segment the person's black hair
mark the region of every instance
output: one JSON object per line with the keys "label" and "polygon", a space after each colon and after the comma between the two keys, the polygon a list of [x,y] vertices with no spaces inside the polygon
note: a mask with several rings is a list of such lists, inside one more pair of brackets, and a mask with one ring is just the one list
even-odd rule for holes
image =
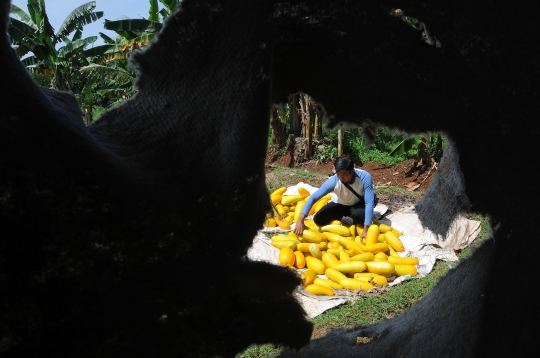
{"label": "person's black hair", "polygon": [[334,166],[336,173],[337,173],[342,170],[346,169],[347,170],[351,170],[354,168],[354,164],[351,158],[347,155],[342,155],[336,159],[334,165]]}

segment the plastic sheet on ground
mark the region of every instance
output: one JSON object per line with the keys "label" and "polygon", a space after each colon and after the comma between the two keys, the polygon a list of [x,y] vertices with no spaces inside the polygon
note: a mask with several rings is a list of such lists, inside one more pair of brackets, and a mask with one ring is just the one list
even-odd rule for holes
{"label": "plastic sheet on ground", "polygon": [[[454,250],[459,250],[469,246],[478,235],[481,229],[480,222],[468,219],[463,216],[459,216],[455,219],[445,237],[438,235],[423,227],[415,211],[413,206],[383,216],[389,208],[385,205],[379,204],[375,207],[374,220],[390,225],[403,233],[400,237],[406,251],[398,253],[401,257],[415,257],[420,260],[417,266],[418,274],[414,278],[407,276],[398,277],[389,283],[390,287],[411,279],[421,279],[431,272],[437,260],[452,262],[459,260]],[[279,250],[271,245],[271,241],[265,234],[276,234],[280,232],[285,233],[294,229],[294,222],[289,230],[284,230],[280,228],[265,228],[258,232],[248,253],[248,258],[255,261],[263,261],[279,265]],[[358,299],[358,297],[338,296],[318,296],[310,294],[299,288],[294,294],[303,307],[310,318],[315,317],[327,310],[351,300]],[[299,183],[293,187],[289,187],[284,195],[293,195],[298,193],[297,188],[302,186],[312,193],[317,189],[307,184]],[[318,277],[325,277],[323,274]]]}

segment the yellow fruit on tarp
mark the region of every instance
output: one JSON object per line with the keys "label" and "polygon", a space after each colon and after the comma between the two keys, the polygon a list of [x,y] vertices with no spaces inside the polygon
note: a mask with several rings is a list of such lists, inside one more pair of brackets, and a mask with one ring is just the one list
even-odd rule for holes
{"label": "yellow fruit on tarp", "polygon": [[339,259],[341,263],[345,263],[350,261],[350,257],[347,250],[341,246],[339,248],[340,255],[339,253]]}
{"label": "yellow fruit on tarp", "polygon": [[340,263],[334,266],[334,269],[343,273],[355,273],[364,271],[367,267],[366,263],[363,261],[352,261],[344,263]]}
{"label": "yellow fruit on tarp", "polygon": [[326,250],[326,252],[331,253],[339,259],[340,254],[339,247],[337,248],[331,248],[330,250],[330,248]]}
{"label": "yellow fruit on tarp", "polygon": [[298,251],[294,251],[295,258],[295,262],[294,265],[297,269],[301,269],[305,267],[306,263],[304,254],[301,252],[297,250]]}
{"label": "yellow fruit on tarp", "polygon": [[388,280],[385,276],[374,273],[364,272],[360,272],[362,273],[355,273],[354,275],[354,279],[367,281],[380,287],[388,284]]}
{"label": "yellow fruit on tarp", "polygon": [[310,245],[315,245],[320,249],[318,250],[323,251],[327,249],[326,244],[326,242],[322,242],[315,244],[316,243],[302,242],[304,243],[297,244],[297,249],[305,253],[308,252],[310,252]]}
{"label": "yellow fruit on tarp", "polygon": [[320,259],[322,259],[322,253],[317,244],[311,243],[309,247],[309,251],[313,257]]}
{"label": "yellow fruit on tarp", "polygon": [[283,195],[281,200],[281,204],[285,206],[286,205],[291,205],[296,203],[302,200],[303,198],[302,196],[298,195]]}
{"label": "yellow fruit on tarp", "polygon": [[405,250],[403,244],[399,238],[391,231],[387,231],[385,234],[387,244],[391,246],[397,252],[404,252]]}
{"label": "yellow fruit on tarp", "polygon": [[277,225],[276,220],[273,218],[267,218],[264,223],[264,226],[267,227],[276,227]]}
{"label": "yellow fruit on tarp", "polygon": [[304,241],[312,243],[319,243],[324,240],[324,238],[322,234],[314,230],[310,229],[307,229],[303,231],[302,235],[303,241]]}
{"label": "yellow fruit on tarp", "polygon": [[365,253],[357,248],[359,247],[348,245],[347,250],[348,248],[349,260],[350,258],[350,257],[358,255],[363,253]]}
{"label": "yellow fruit on tarp", "polygon": [[289,232],[288,232],[286,236],[293,238],[298,240],[299,239],[297,235],[293,232],[295,231],[291,231]]}
{"label": "yellow fruit on tarp", "polygon": [[365,252],[367,253],[360,254],[350,257],[350,260],[353,261],[365,261],[363,262],[370,261],[374,261],[375,256],[374,254],[370,252]]}
{"label": "yellow fruit on tarp", "polygon": [[303,197],[304,198],[308,197],[309,195],[310,197],[310,192],[306,189],[302,187],[299,187],[298,190],[299,195]]}
{"label": "yellow fruit on tarp", "polygon": [[330,252],[327,251],[322,253],[322,261],[326,266],[328,268],[334,268],[335,266],[336,265],[340,263],[339,259],[333,254]]}
{"label": "yellow fruit on tarp", "polygon": [[[318,211],[321,207],[327,204],[331,197],[331,194],[328,194],[324,196],[316,202],[313,205],[310,210],[308,214],[308,216],[312,215]],[[320,205],[320,206],[318,209],[317,206]]]}
{"label": "yellow fruit on tarp", "polygon": [[295,239],[291,237],[285,235],[279,234],[272,236],[271,239],[273,241],[295,241]]}
{"label": "yellow fruit on tarp", "polygon": [[353,245],[356,244],[360,248],[362,247],[352,239],[350,237],[348,238],[341,236],[339,239],[339,241],[340,245],[346,248],[348,246],[346,245],[353,244]]}
{"label": "yellow fruit on tarp", "polygon": [[318,274],[324,274],[324,273],[326,269],[326,265],[319,259],[315,257],[310,256],[306,256],[306,264],[308,268],[308,269],[312,269],[314,271]]}
{"label": "yellow fruit on tarp", "polygon": [[282,196],[280,195],[271,195],[270,197],[272,202],[274,206],[280,203],[282,198]]}
{"label": "yellow fruit on tarp", "polygon": [[325,270],[325,274],[327,278],[335,282],[340,283],[341,280],[348,277],[345,274],[339,271],[332,268],[328,268]]}
{"label": "yellow fruit on tarp", "polygon": [[354,238],[356,234],[356,226],[357,225],[353,224],[349,227],[350,232],[352,237]]}
{"label": "yellow fruit on tarp", "polygon": [[318,212],[323,207],[328,203],[327,199],[326,201],[321,201],[317,202],[315,206],[314,205],[314,210],[313,212],[314,214]]}
{"label": "yellow fruit on tarp", "polygon": [[339,281],[342,286],[351,290],[360,290],[367,291],[373,288],[375,286],[374,285],[366,281],[357,280],[353,278],[346,278]]}
{"label": "yellow fruit on tarp", "polygon": [[305,290],[310,293],[313,294],[318,295],[322,295],[333,296],[334,294],[333,289],[329,287],[316,284],[313,284],[306,286]]}
{"label": "yellow fruit on tarp", "polygon": [[371,224],[368,229],[366,236],[366,245],[376,244],[378,242],[379,230],[379,226],[375,224]]}
{"label": "yellow fruit on tarp", "polygon": [[388,245],[388,248],[389,256],[401,257],[397,253],[392,247],[393,246]]}
{"label": "yellow fruit on tarp", "polygon": [[367,267],[366,271],[383,275],[389,275],[393,273],[395,268],[393,264],[387,261],[367,261],[366,263]]}
{"label": "yellow fruit on tarp", "polygon": [[275,206],[275,207],[278,213],[283,217],[285,217],[287,214],[287,212],[283,206],[284,205],[278,204],[276,205]]}
{"label": "yellow fruit on tarp", "polygon": [[375,258],[381,259],[386,261],[393,262],[388,259],[389,258],[388,255],[387,255],[383,252],[379,252],[375,254]]}
{"label": "yellow fruit on tarp", "polygon": [[398,276],[402,276],[407,275],[416,276],[417,274],[417,270],[416,266],[412,265],[400,264],[396,264],[394,265],[395,269],[395,274]]}
{"label": "yellow fruit on tarp", "polygon": [[276,217],[275,219],[277,224],[281,229],[285,230],[289,230],[290,228],[290,223],[284,220],[280,220],[280,219]]}
{"label": "yellow fruit on tarp", "polygon": [[303,282],[303,285],[306,286],[312,284],[314,280],[317,276],[317,274],[315,271],[308,268],[308,269],[301,273],[300,276]]}
{"label": "yellow fruit on tarp", "polygon": [[331,224],[329,225],[325,225],[321,227],[321,231],[324,232],[331,232],[340,235],[344,237],[349,237],[351,236],[351,232],[349,228],[345,226],[341,225],[335,225]]}
{"label": "yellow fruit on tarp", "polygon": [[379,226],[379,231],[380,233],[384,233],[388,231],[391,231],[392,229],[392,227],[386,224],[382,223],[380,223]]}
{"label": "yellow fruit on tarp", "polygon": [[395,236],[399,238],[399,236],[403,235],[403,232],[400,231],[394,228],[392,230],[392,234],[393,232]]}
{"label": "yellow fruit on tarp", "polygon": [[394,265],[416,265],[420,264],[418,258],[412,257],[411,257],[389,256],[391,257],[388,257],[388,261],[394,263]]}
{"label": "yellow fruit on tarp", "polygon": [[288,247],[284,247],[280,249],[279,256],[279,262],[283,265],[289,266],[293,266],[295,262],[296,257],[293,250]]}
{"label": "yellow fruit on tarp", "polygon": [[314,281],[313,284],[316,284],[332,288],[333,289],[343,289],[343,286],[338,283],[331,280],[317,277]]}
{"label": "yellow fruit on tarp", "polygon": [[287,188],[288,187],[282,186],[271,193],[271,197],[273,195],[280,195],[280,196],[284,194],[286,192]]}
{"label": "yellow fruit on tarp", "polygon": [[272,241],[271,244],[274,247],[281,250],[283,248],[287,247],[294,251],[296,250],[296,244],[294,241],[290,240],[288,241]]}
{"label": "yellow fruit on tarp", "polygon": [[339,239],[344,236],[336,234],[332,232],[326,231],[328,232],[321,232],[321,233],[328,241],[333,242],[339,242]]}
{"label": "yellow fruit on tarp", "polygon": [[297,222],[301,213],[302,210],[305,203],[305,201],[303,200],[299,202],[298,202],[295,208],[294,217],[293,216],[294,222]]}
{"label": "yellow fruit on tarp", "polygon": [[388,245],[384,243],[377,243],[373,244],[367,245],[362,246],[362,250],[365,252],[371,252],[375,254],[379,252],[384,252],[388,251]]}

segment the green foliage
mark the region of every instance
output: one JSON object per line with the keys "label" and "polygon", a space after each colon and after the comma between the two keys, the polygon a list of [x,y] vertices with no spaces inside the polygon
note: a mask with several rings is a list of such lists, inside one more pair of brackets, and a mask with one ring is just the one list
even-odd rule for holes
{"label": "green foliage", "polygon": [[30,75],[36,83],[47,88],[50,87],[52,76],[44,73],[34,72],[36,71],[30,71],[29,73]]}
{"label": "green foliage", "polygon": [[360,129],[352,129],[345,132],[343,148],[343,152],[348,154],[362,162],[372,161],[387,165],[393,165],[402,161],[406,160],[411,153],[407,153],[397,156],[392,156],[388,153],[404,138],[402,134],[396,131],[391,132],[384,128],[380,128],[376,133],[375,140],[371,146],[367,149],[366,141]]}
{"label": "green foliage", "polygon": [[[74,9],[66,18],[56,33],[49,21],[45,6],[45,0],[28,0],[28,13],[15,4],[11,4],[11,15],[8,30],[9,37],[12,45],[25,67],[41,71],[50,72],[53,76],[53,88],[77,93],[81,89],[75,83],[82,80],[75,77],[78,73],[77,68],[88,63],[86,58],[81,54],[86,47],[97,40],[97,35],[82,39],[82,29],[84,25],[94,22],[103,16],[103,12],[95,11],[96,1],[89,2]],[[66,37],[75,31],[71,39]],[[57,47],[62,41],[63,45]]]}
{"label": "green foliage", "polygon": [[108,109],[100,106],[94,106],[92,109],[92,120],[96,120],[101,114],[102,113]]}
{"label": "green foliage", "polygon": [[337,147],[334,146],[329,144],[322,144],[324,145],[320,145],[321,149],[317,148],[313,154],[313,158],[322,163],[326,163],[333,160],[337,155]]}
{"label": "green foliage", "polygon": [[277,355],[280,351],[281,350],[269,344],[265,344],[267,345],[258,345],[260,346],[255,345],[249,348],[242,353],[243,354],[238,355],[238,358],[258,358],[271,357]]}

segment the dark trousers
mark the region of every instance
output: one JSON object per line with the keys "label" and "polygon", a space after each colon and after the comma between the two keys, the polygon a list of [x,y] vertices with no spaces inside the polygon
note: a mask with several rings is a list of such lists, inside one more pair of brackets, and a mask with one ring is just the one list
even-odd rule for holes
{"label": "dark trousers", "polygon": [[[362,200],[352,206],[334,203],[335,202],[330,202],[321,208],[314,216],[314,221],[317,226],[322,226],[330,224],[334,220],[341,220],[343,216],[352,218],[354,224],[364,224],[365,214],[365,204],[363,200]],[[375,198],[375,206],[377,203],[379,199]]]}

